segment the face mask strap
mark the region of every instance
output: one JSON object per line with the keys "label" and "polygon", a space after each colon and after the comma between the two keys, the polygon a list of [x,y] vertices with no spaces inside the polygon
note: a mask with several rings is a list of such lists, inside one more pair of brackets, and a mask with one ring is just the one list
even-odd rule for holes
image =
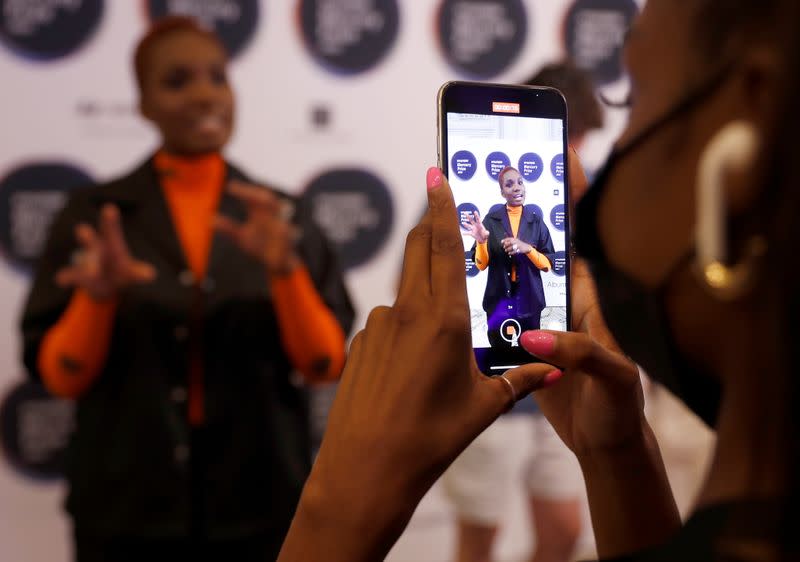
{"label": "face mask strap", "polygon": [[719,90],[725,82],[725,78],[732,72],[735,64],[731,62],[723,66],[712,78],[690,93],[681,101],[638,133],[624,145],[614,150],[617,159],[631,152],[645,142],[670,122],[691,111]]}

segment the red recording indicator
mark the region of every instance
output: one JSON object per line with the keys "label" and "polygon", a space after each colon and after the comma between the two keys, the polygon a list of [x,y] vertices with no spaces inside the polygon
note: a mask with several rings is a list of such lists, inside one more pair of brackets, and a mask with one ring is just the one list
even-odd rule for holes
{"label": "red recording indicator", "polygon": [[493,104],[493,112],[497,113],[520,114],[520,103],[500,102],[496,102],[496,100]]}

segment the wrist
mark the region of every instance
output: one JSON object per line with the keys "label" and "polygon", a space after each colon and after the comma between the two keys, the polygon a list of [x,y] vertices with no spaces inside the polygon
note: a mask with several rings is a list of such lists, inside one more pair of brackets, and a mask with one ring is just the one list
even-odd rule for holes
{"label": "wrist", "polygon": [[643,418],[638,427],[623,439],[613,443],[587,447],[580,451],[576,451],[576,456],[585,473],[595,470],[606,470],[611,467],[621,467],[634,465],[649,461],[656,457],[660,458],[660,451],[653,432],[647,421]]}
{"label": "wrist", "polygon": [[[375,487],[349,478],[344,482],[340,481],[334,485],[330,478],[320,476],[324,471],[314,470],[306,483],[291,526],[279,558],[279,562],[290,562],[313,559],[325,559],[331,562],[365,562],[384,558],[407,524],[415,508],[415,504],[409,506],[403,497],[389,497],[380,486]],[[350,486],[359,489],[347,491]]]}

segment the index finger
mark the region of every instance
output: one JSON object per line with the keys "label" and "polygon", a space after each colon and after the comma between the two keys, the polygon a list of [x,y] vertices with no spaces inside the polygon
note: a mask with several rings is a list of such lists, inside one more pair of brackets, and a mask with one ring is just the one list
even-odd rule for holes
{"label": "index finger", "polygon": [[592,376],[621,383],[634,382],[638,381],[638,370],[634,362],[622,354],[608,349],[589,336],[581,333],[537,330],[523,333],[519,341],[523,348],[533,355],[549,363],[564,369],[579,369]]}
{"label": "index finger", "polygon": [[465,266],[464,257],[464,247],[458,224],[458,216],[453,196],[448,182],[439,168],[430,168],[428,175],[428,200],[432,231],[431,240],[431,289],[433,296],[446,301],[450,305],[467,307]]}

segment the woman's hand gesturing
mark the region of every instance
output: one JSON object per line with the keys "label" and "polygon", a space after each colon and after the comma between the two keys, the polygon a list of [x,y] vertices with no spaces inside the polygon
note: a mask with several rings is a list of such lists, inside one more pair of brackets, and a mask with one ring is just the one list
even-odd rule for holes
{"label": "woman's hand gesturing", "polygon": [[462,222],[461,228],[469,235],[476,240],[477,243],[482,244],[487,242],[490,234],[486,227],[481,223],[480,216],[476,210],[473,214],[468,216],[466,222]]}
{"label": "woman's hand gesturing", "polygon": [[269,274],[276,275],[283,275],[289,272],[300,263],[295,251],[295,243],[299,234],[297,229],[290,221],[293,210],[289,202],[282,199],[264,188],[236,181],[230,184],[229,192],[236,197],[246,206],[247,218],[243,224],[226,217],[218,215],[215,219],[215,228],[229,237],[241,250],[262,262],[266,267]]}
{"label": "woman's hand gesturing", "polygon": [[57,272],[55,280],[59,286],[82,288],[95,300],[103,300],[115,297],[120,291],[131,285],[147,283],[153,280],[157,274],[153,266],[132,256],[125,240],[120,221],[119,210],[114,205],[108,204],[101,209],[98,230],[83,222],[74,229],[80,248],[73,253],[71,265],[63,268]]}

